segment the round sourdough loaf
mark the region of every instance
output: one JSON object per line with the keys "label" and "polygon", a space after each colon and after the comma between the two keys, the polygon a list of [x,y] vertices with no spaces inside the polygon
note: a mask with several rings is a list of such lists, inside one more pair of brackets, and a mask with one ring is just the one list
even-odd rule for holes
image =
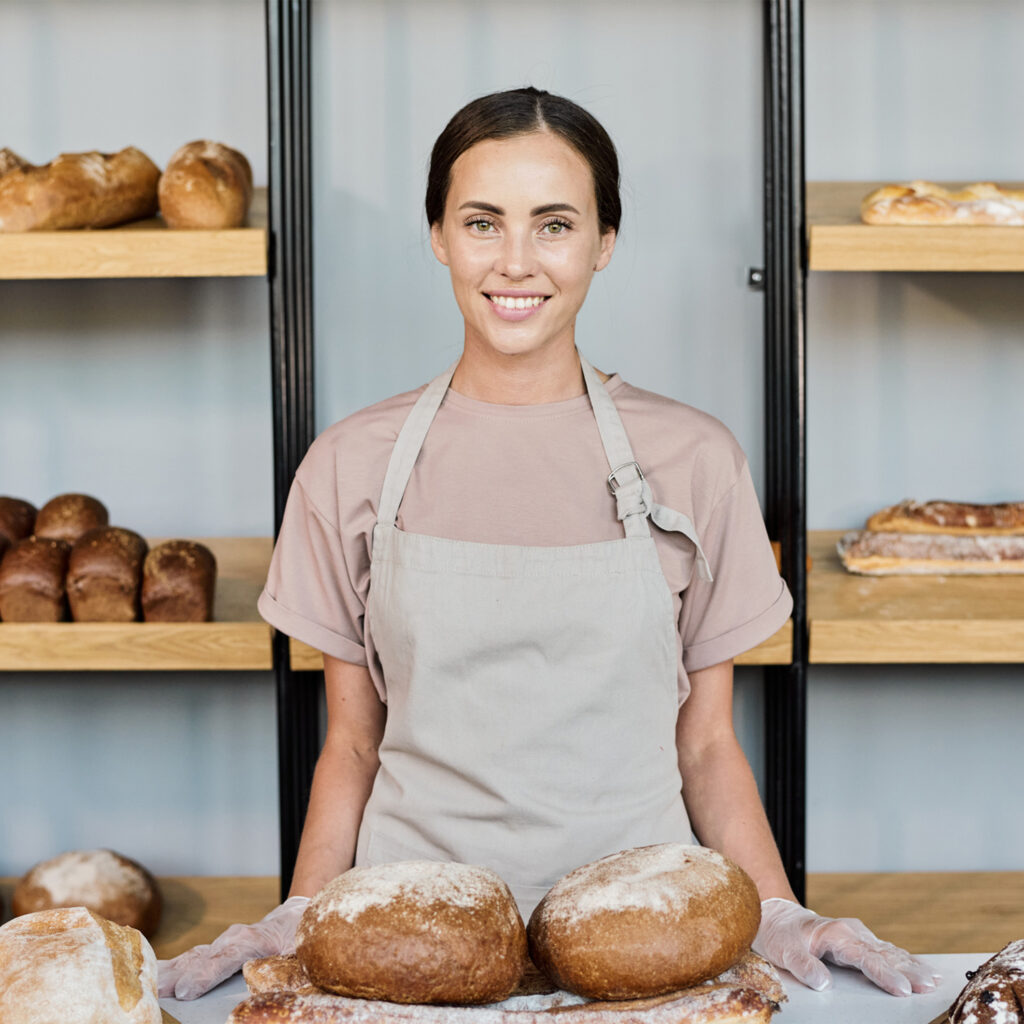
{"label": "round sourdough loaf", "polygon": [[497,874],[485,868],[456,863],[405,861],[369,867],[355,867],[329,883],[309,904],[297,929],[296,952],[312,983],[335,994],[402,1003],[480,1004],[500,1001],[516,990],[527,960],[525,927],[509,888]]}
{"label": "round sourdough loaf", "polygon": [[155,955],[147,940],[135,929],[118,926],[80,906],[38,912],[19,917],[0,927],[0,1021],[9,1024],[161,1024],[161,1015],[157,995],[157,965]]}
{"label": "round sourdough loaf", "polygon": [[760,922],[760,901],[755,885],[743,870],[716,851],[693,845],[663,844],[622,851],[575,869],[557,882],[534,910],[528,928],[530,955],[539,968],[559,987],[592,999],[613,1000],[642,998],[671,992],[713,978],[736,963],[749,949]]}
{"label": "round sourdough loaf", "polygon": [[158,926],[162,908],[161,894],[155,879],[141,864],[110,850],[70,851],[40,863],[29,870],[17,884],[12,897],[12,910],[16,916],[59,907],[85,907],[112,922],[137,929],[147,936],[152,935]]}

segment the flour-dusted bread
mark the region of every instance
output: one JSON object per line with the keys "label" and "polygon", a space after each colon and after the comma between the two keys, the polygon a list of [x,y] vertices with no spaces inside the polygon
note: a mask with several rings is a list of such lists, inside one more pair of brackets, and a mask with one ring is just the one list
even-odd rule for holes
{"label": "flour-dusted bread", "polygon": [[72,544],[88,531],[99,527],[108,525],[109,519],[108,511],[101,501],[89,495],[78,493],[67,493],[56,496],[44,504],[37,513],[33,532],[36,536],[63,540]]}
{"label": "flour-dusted bread", "polygon": [[750,947],[760,922],[760,900],[754,883],[741,868],[717,852],[700,846],[670,843],[621,851],[573,870],[556,883],[536,908],[527,927],[531,958],[559,987],[593,999],[612,1000],[644,998],[685,988],[714,977],[737,963]]}
{"label": "flour-dusted bread", "polygon": [[951,535],[1024,535],[1024,502],[974,503],[943,500],[918,501],[908,499],[883,509],[868,517],[866,527],[870,532],[927,533]]}
{"label": "flour-dusted bread", "polygon": [[147,940],[135,929],[118,926],[81,907],[44,911],[17,918],[0,927],[0,1020],[7,1024],[162,1024],[157,995],[157,967],[155,955]]}
{"label": "flour-dusted bread", "polygon": [[99,527],[89,531],[77,540],[71,549],[67,577],[67,590],[72,620],[82,622],[130,622],[139,620],[142,565],[149,546],[143,538],[133,531],[118,527]]}
{"label": "flour-dusted bread", "polygon": [[405,861],[369,867],[356,867],[339,876],[320,891],[305,910],[296,934],[296,953],[311,981],[321,988],[343,995],[402,1003],[484,1004],[501,1000],[515,990],[523,974],[527,958],[525,927],[509,888],[499,876],[489,869],[458,863]]}
{"label": "flour-dusted bread", "polygon": [[48,231],[85,228],[100,228],[154,215],[157,211],[157,185],[160,173],[156,165],[136,147],[128,147],[114,154],[87,152],[62,154],[46,165],[32,166],[23,161],[21,166],[11,166],[0,178],[0,232]]}
{"label": "flour-dusted bread", "polygon": [[949,1024],[1024,1024],[1024,938],[1009,944],[982,965],[971,976],[949,1011]]}
{"label": "flour-dusted bread", "polygon": [[848,571],[864,575],[1000,575],[1024,573],[1024,536],[1002,535],[966,535],[861,531],[849,531],[840,538],[837,549],[841,562]]}
{"label": "flour-dusted bread", "polygon": [[5,539],[12,544],[31,535],[33,531],[37,512],[36,508],[28,501],[7,496],[0,496],[0,539]]}
{"label": "flour-dusted bread", "polygon": [[169,228],[214,230],[238,227],[244,222],[252,196],[252,172],[248,161],[242,153],[221,143],[209,140],[200,140],[183,145],[172,156],[160,179],[158,192],[161,213]]}
{"label": "flour-dusted bread", "polygon": [[69,851],[35,865],[19,880],[12,897],[12,912],[21,915],[54,908],[78,906],[85,907],[115,924],[133,927],[148,936],[155,932],[160,920],[162,900],[158,884],[149,871],[136,861],[110,850]]}
{"label": "flour-dusted bread", "polygon": [[67,603],[65,586],[66,574],[71,547],[66,541],[62,540],[30,536],[10,546],[0,560],[0,620],[8,622],[60,622],[67,618]]}
{"label": "flour-dusted bread", "polygon": [[912,226],[938,225],[943,226],[967,225],[1024,226],[1024,190],[1004,188],[990,182],[973,183],[961,189],[948,189],[933,182],[917,180],[906,184],[889,184],[873,191],[862,200],[861,216],[864,223]]}
{"label": "flour-dusted bread", "polygon": [[216,561],[212,552],[205,546],[193,541],[178,539],[166,541],[155,546],[148,553],[143,564],[141,595],[143,617],[146,622],[205,622],[213,619],[216,573]]}

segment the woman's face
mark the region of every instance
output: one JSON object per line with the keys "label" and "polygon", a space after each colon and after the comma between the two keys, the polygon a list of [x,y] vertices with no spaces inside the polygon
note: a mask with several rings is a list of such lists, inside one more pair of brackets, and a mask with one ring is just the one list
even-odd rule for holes
{"label": "woman's face", "polygon": [[431,228],[432,249],[439,260],[449,268],[455,297],[465,320],[466,348],[486,348],[508,356],[573,346],[575,318],[585,299],[593,273],[607,265],[614,247],[615,231],[600,232],[592,173],[582,156],[551,132],[538,132],[506,139],[481,141],[460,155],[453,165],[443,220]]}

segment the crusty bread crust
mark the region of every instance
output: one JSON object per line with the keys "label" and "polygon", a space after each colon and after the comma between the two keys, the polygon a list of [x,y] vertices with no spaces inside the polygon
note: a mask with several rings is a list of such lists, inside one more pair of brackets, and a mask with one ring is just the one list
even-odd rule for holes
{"label": "crusty bread crust", "polygon": [[669,843],[623,851],[575,869],[556,883],[533,912],[528,929],[531,957],[540,969],[561,988],[592,999],[613,1000],[644,998],[683,989],[715,977],[733,965],[749,950],[760,921],[760,900],[754,883],[740,867],[713,850],[693,845]]}
{"label": "crusty bread crust", "polygon": [[1024,537],[1016,536],[984,535],[973,536],[924,533],[907,533],[860,531],[849,531],[839,539],[837,550],[844,567],[851,572],[869,575],[916,574],[941,575],[996,575],[1024,573]]}
{"label": "crusty bread crust", "polygon": [[875,532],[938,533],[952,535],[1024,535],[1024,502],[985,503],[971,503],[942,500],[918,501],[907,499],[899,503],[876,512],[867,521],[867,529]]}
{"label": "crusty bread crust", "polygon": [[861,201],[861,215],[863,222],[870,224],[919,226],[932,225],[946,226],[965,225],[1024,226],[1024,191],[1003,188],[991,182],[978,182],[957,190],[950,190],[932,182],[917,180],[909,183],[887,185],[873,191]]}
{"label": "crusty bread crust", "polygon": [[245,221],[252,195],[252,171],[247,159],[242,153],[221,143],[208,140],[199,140],[184,145],[172,155],[159,182],[158,191],[161,214],[169,228],[217,230],[238,227]]}

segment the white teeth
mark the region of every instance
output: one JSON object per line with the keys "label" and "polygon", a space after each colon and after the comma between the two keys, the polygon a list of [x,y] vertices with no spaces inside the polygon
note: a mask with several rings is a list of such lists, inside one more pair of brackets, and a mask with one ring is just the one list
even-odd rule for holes
{"label": "white teeth", "polygon": [[513,297],[492,295],[490,298],[493,303],[507,309],[515,309],[519,310],[538,307],[544,300],[544,296],[522,297]]}

